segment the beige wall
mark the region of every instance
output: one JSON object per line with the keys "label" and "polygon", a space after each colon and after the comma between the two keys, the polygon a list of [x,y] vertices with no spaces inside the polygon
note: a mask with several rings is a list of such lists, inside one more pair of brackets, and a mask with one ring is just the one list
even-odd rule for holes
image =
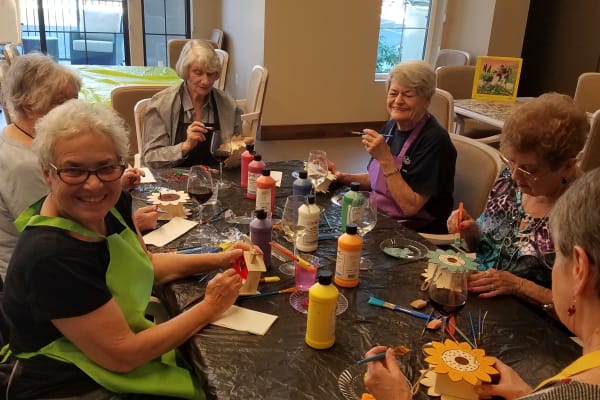
{"label": "beige wall", "polygon": [[530,0],[448,0],[446,19],[442,39],[442,48],[454,48],[468,51],[472,56],[472,64],[476,62],[477,55],[486,55],[520,57],[521,53]]}

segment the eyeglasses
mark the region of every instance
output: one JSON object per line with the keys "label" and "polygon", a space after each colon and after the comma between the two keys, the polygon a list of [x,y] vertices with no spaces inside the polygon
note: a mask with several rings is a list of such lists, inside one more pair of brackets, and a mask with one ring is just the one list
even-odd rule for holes
{"label": "eyeglasses", "polygon": [[126,168],[124,164],[117,164],[105,165],[95,169],[87,169],[75,167],[58,168],[54,164],[50,164],[62,182],[71,185],[76,185],[84,183],[93,173],[101,181],[106,183],[118,180],[123,174]]}
{"label": "eyeglasses", "polygon": [[499,153],[499,156],[502,162],[507,165],[509,169],[510,169],[512,173],[515,169],[516,170],[524,177],[528,180],[532,182],[538,181],[538,177],[534,175],[536,174],[535,173],[528,171],[520,167],[515,168],[514,163],[501,153]]}

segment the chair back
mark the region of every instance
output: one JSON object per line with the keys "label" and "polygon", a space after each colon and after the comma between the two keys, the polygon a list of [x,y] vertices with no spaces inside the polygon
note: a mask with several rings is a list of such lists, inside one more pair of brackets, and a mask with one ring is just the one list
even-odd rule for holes
{"label": "chair back", "polygon": [[475,66],[467,65],[460,66],[443,66],[437,69],[436,70],[436,87],[444,90],[450,93],[454,99],[468,99],[472,97],[472,91],[475,72]]}
{"label": "chair back", "polygon": [[184,46],[190,39],[170,39],[167,44],[168,66],[174,70],[178,60]]}
{"label": "chair back", "polygon": [[0,104],[7,125],[11,124],[11,119],[7,109],[5,105],[5,102],[2,94],[2,90],[3,80],[9,67],[9,65],[7,61],[3,60],[1,61],[0,62]]}
{"label": "chair back", "polygon": [[248,80],[246,98],[242,100],[237,100],[238,105],[243,107],[242,122],[242,127],[244,136],[249,137],[256,138],[257,133],[260,126],[265,95],[268,78],[268,70],[264,67],[256,64],[253,68]]}
{"label": "chair back", "polygon": [[214,87],[215,87],[221,90],[225,90],[227,72],[229,56],[227,52],[221,49],[217,48],[215,51],[219,58],[221,65],[221,70],[219,78],[214,83]]}
{"label": "chair back", "polygon": [[590,132],[589,133],[580,160],[580,166],[582,170],[587,172],[600,166],[600,110],[597,110],[592,116]]}
{"label": "chair back", "polygon": [[578,79],[574,97],[575,103],[586,111],[592,113],[599,109],[600,109],[600,72],[588,72],[580,75]]}
{"label": "chair back", "polygon": [[215,28],[211,30],[211,33],[209,39],[214,45],[216,49],[222,49],[223,47],[223,41],[224,33],[221,29]]}
{"label": "chair back", "polygon": [[139,146],[137,138],[134,111],[135,106],[141,99],[150,98],[156,93],[170,86],[167,85],[126,85],[114,88],[111,92],[111,98],[112,106],[124,120],[129,132],[129,158],[128,162],[132,163],[134,158],[135,153],[139,150]]}
{"label": "chair back", "polygon": [[432,97],[428,110],[449,133],[454,133],[454,101],[452,95],[448,92],[442,89],[437,88],[436,91]]}
{"label": "chair back", "polygon": [[151,100],[151,98],[140,99],[135,105],[134,108],[134,118],[136,134],[137,146],[137,154],[142,155],[143,153],[143,137],[144,117],[146,109]]}
{"label": "chair back", "polygon": [[490,191],[502,168],[502,163],[499,157],[498,151],[490,146],[468,137],[452,134],[450,136],[457,152],[456,169],[454,183],[454,197],[455,209],[461,200],[469,214],[476,217],[483,211]]}
{"label": "chair back", "polygon": [[4,57],[8,64],[9,66],[14,60],[14,59],[20,55],[19,51],[16,45],[11,43],[7,43],[9,44],[4,45],[3,52]]}
{"label": "chair back", "polygon": [[435,69],[442,66],[452,66],[469,65],[470,61],[470,54],[466,51],[454,49],[441,49],[438,54],[435,65]]}

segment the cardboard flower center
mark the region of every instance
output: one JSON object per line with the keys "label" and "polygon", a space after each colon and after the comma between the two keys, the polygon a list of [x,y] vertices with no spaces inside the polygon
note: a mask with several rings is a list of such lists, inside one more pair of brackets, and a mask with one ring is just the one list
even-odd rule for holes
{"label": "cardboard flower center", "polygon": [[479,368],[479,364],[475,357],[468,353],[458,349],[445,350],[442,354],[442,359],[445,364],[454,369],[460,371],[465,372],[469,372],[477,370]]}

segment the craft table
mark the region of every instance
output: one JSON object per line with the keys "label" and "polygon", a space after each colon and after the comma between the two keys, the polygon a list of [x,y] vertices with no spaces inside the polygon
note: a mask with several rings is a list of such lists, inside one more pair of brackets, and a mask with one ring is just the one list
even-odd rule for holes
{"label": "craft table", "polygon": [[[277,315],[278,318],[264,337],[214,326],[207,326],[184,345],[196,371],[207,384],[207,398],[212,399],[345,399],[338,387],[338,378],[345,369],[354,364],[374,345],[405,345],[412,350],[398,360],[411,383],[417,379],[420,370],[426,368],[422,351],[423,344],[440,338],[440,331],[421,333],[426,321],[409,315],[369,305],[367,301],[372,296],[406,307],[417,298],[427,299],[426,293],[420,291],[426,261],[404,262],[384,254],[378,246],[386,238],[399,236],[422,242],[432,250],[436,248],[417,234],[379,213],[376,228],[366,235],[363,254],[374,262],[374,268],[360,273],[360,282],[357,288],[339,290],[349,302],[348,310],[337,317],[336,344],[329,350],[313,350],[304,343],[306,316],[291,308],[288,294],[243,300],[236,303],[242,307]],[[556,373],[580,355],[581,348],[571,340],[562,325],[537,307],[527,305],[510,296],[486,299],[470,296],[465,307],[457,316],[457,325],[465,332],[470,332],[468,313],[477,319],[480,311],[488,312],[481,343],[487,354],[498,357],[518,371],[528,383],[533,385]],[[160,295],[171,313],[176,314],[203,295],[206,283],[196,277],[171,283],[159,289]],[[278,188],[276,201],[280,211],[286,196],[291,193],[292,171],[302,168],[300,161],[270,163],[271,170],[283,171],[282,187]],[[240,214],[254,209],[254,201],[244,198],[244,189],[236,186],[219,194],[220,201]],[[322,267],[335,270],[337,239],[319,240],[319,247],[315,254],[320,257]],[[330,195],[318,194],[317,202],[326,214],[334,230],[339,229],[340,207],[330,202]],[[259,285],[259,290],[280,290],[294,286],[293,277],[281,275],[281,282]],[[239,170],[226,171],[226,178],[239,183]],[[274,266],[266,275],[280,275],[277,266],[282,262],[273,257]],[[275,234],[276,241],[291,249],[291,244]],[[421,388],[414,399],[430,398]],[[220,229],[228,229],[227,224],[220,222],[215,225]]]}

